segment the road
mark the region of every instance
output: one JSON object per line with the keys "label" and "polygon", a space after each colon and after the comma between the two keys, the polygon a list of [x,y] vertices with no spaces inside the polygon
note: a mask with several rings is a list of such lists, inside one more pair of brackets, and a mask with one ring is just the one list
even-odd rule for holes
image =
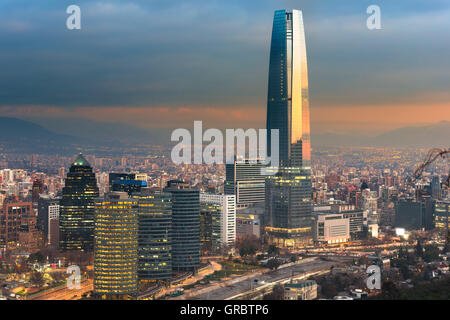
{"label": "road", "polygon": [[181,283],[170,287],[171,288],[164,288],[159,292],[155,295],[155,298],[158,298],[168,294],[172,294],[174,293],[184,286],[188,285],[193,284],[201,280],[208,275],[210,275],[214,273],[214,272],[222,269],[222,265],[214,261],[209,261],[211,265],[207,268],[206,269],[199,272],[195,275],[191,277],[190,277]]}
{"label": "road", "polygon": [[[309,258],[294,265],[273,271],[248,277],[241,277],[246,280],[236,281],[235,283],[221,287],[214,288],[208,292],[202,292],[203,290],[190,292],[177,298],[177,299],[198,300],[226,300],[237,296],[245,292],[291,278],[293,271],[294,275],[311,273],[325,270],[329,270],[331,266],[338,264],[342,262],[348,261],[348,258],[342,257],[336,257],[329,261],[325,261],[318,259],[313,259]],[[258,279],[258,283],[254,281]]]}
{"label": "road", "polygon": [[70,289],[65,286],[57,289],[51,289],[45,292],[39,294],[29,299],[30,300],[77,300],[81,298],[83,294],[93,290],[93,279],[82,280],[80,289]]}

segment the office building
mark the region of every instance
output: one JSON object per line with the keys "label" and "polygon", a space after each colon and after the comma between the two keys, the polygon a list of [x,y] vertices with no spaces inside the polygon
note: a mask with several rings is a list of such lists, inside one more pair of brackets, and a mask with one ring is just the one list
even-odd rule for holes
{"label": "office building", "polygon": [[444,200],[440,201],[436,201],[434,209],[434,227],[444,232],[448,232],[449,228],[449,220],[450,204],[450,200]]}
{"label": "office building", "polygon": [[312,280],[305,280],[299,281],[284,284],[284,300],[312,300],[317,298],[317,285],[316,281]]}
{"label": "office building", "polygon": [[94,212],[95,210],[94,201],[99,195],[99,190],[97,186],[95,175],[90,165],[81,153],[80,153],[72,164],[67,175],[60,202],[60,249],[64,251],[75,250],[92,251],[94,242]]}
{"label": "office building", "polygon": [[431,182],[431,195],[433,200],[440,200],[442,196],[441,191],[441,186],[440,177],[436,175],[437,176],[433,176]]}
{"label": "office building", "polygon": [[58,204],[48,205],[48,232],[47,236],[49,245],[55,248],[59,248],[59,238],[60,240],[59,231],[60,233],[59,223],[60,205]]}
{"label": "office building", "polygon": [[224,184],[224,193],[228,195],[235,195],[236,199],[236,207],[239,208],[246,207],[258,203],[264,203],[265,199],[265,177],[261,173],[262,168],[265,166],[260,160],[251,161],[248,159],[243,159],[241,160],[235,160],[233,164],[226,164],[226,180]]}
{"label": "office building", "polygon": [[404,228],[408,230],[418,230],[422,228],[422,224],[423,220],[422,215],[422,203],[410,198],[408,199],[403,199],[399,200],[396,206],[395,226],[399,228]]}
{"label": "office building", "polygon": [[147,182],[145,181],[140,180],[122,179],[118,179],[113,182],[112,187],[112,191],[125,192],[130,196],[134,193],[140,193],[142,188],[147,187]]}
{"label": "office building", "polygon": [[172,248],[171,239],[172,209],[171,195],[167,193],[157,194],[145,193],[133,194],[133,198],[138,200],[138,279],[141,281],[158,281],[170,279],[172,276],[172,261],[171,252]]}
{"label": "office building", "polygon": [[302,12],[298,10],[277,10],[274,16],[270,53],[267,111],[268,147],[268,152],[271,153],[271,129],[279,129],[279,154],[280,166],[276,175],[269,176],[266,180],[266,215],[264,219],[267,242],[282,247],[299,247],[313,243],[312,227],[313,221],[311,207],[312,190],[311,183],[311,162],[308,80],[305,39]]}
{"label": "office building", "polygon": [[23,202],[16,196],[11,196],[4,200],[2,209],[0,212],[0,248],[11,249],[17,248],[19,244],[19,231],[27,226],[28,223],[33,224],[32,218],[36,218],[33,210],[31,202]]}
{"label": "office building", "polygon": [[39,199],[39,195],[44,192],[44,186],[42,180],[38,179],[36,179],[33,181],[32,190],[32,202],[33,204],[37,204]]}
{"label": "office building", "polygon": [[112,187],[114,182],[116,181],[125,180],[135,180],[135,174],[133,173],[109,173],[109,177],[108,175],[109,181],[109,185],[110,191],[112,191]]}
{"label": "office building", "polygon": [[219,250],[221,247],[221,230],[222,208],[220,204],[212,203],[200,203],[200,236],[201,246],[202,250],[206,251],[213,250]]}
{"label": "office building", "polygon": [[60,202],[61,198],[55,198],[48,196],[50,195],[41,194],[38,201],[38,206],[37,225],[38,229],[43,233],[47,240],[49,233],[49,224],[50,206],[54,212],[56,205],[58,208],[58,217],[59,213]]}
{"label": "office building", "polygon": [[215,204],[219,205],[221,209],[220,228],[220,245],[230,247],[234,246],[236,239],[236,204],[234,195],[223,195],[200,193],[200,202],[203,203]]}
{"label": "office building", "polygon": [[333,244],[346,242],[350,240],[350,223],[349,218],[344,216],[344,214],[340,213],[317,213],[315,218],[314,239],[316,242],[321,243]]}
{"label": "office building", "polygon": [[200,264],[200,212],[199,191],[190,188],[188,184],[178,180],[169,180],[164,191],[172,194],[172,269],[175,271],[196,271]]}
{"label": "office building", "polygon": [[261,236],[261,230],[262,222],[264,214],[264,206],[253,206],[246,208],[240,209],[236,211],[236,237],[239,238],[251,237],[253,236],[259,239]]}
{"label": "office building", "polygon": [[340,201],[333,201],[327,204],[314,205],[312,210],[316,213],[342,213],[344,218],[349,218],[349,231],[351,240],[361,240],[367,238],[368,232],[368,213],[369,212],[357,209],[355,205],[346,204]]}
{"label": "office building", "polygon": [[121,192],[112,192],[105,195],[105,199],[98,199],[95,204],[95,235],[94,258],[94,293],[96,297],[103,299],[129,299],[135,296],[138,290],[138,279],[137,275],[138,261],[138,199],[129,199],[127,193]]}

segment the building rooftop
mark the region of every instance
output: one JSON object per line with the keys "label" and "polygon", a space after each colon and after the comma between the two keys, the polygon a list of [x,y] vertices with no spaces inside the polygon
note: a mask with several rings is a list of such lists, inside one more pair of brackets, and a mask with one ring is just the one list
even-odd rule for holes
{"label": "building rooftop", "polygon": [[72,166],[90,166],[89,162],[84,158],[81,152],[80,152],[77,157],[72,164]]}

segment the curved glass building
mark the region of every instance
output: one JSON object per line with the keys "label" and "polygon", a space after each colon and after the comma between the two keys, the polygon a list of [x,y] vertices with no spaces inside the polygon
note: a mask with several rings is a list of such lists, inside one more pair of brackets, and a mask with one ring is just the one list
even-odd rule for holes
{"label": "curved glass building", "polygon": [[273,24],[270,53],[267,112],[268,149],[271,153],[271,144],[270,129],[279,129],[279,152],[280,166],[277,174],[266,179],[266,205],[265,228],[269,243],[284,247],[298,247],[312,242],[311,178],[310,118],[309,113],[308,80],[305,37],[302,12],[298,10],[279,10],[275,12]]}
{"label": "curved glass building", "polygon": [[129,299],[135,296],[138,290],[137,265],[138,267],[138,199],[128,199],[126,192],[111,192],[105,196],[105,199],[100,199],[96,202],[95,215],[95,239],[94,262],[94,293],[103,299]]}
{"label": "curved glass building", "polygon": [[133,194],[133,198],[138,199],[139,203],[139,214],[138,243],[139,247],[138,254],[138,279],[141,281],[157,281],[170,279],[172,277],[171,238],[172,210],[171,194]]}

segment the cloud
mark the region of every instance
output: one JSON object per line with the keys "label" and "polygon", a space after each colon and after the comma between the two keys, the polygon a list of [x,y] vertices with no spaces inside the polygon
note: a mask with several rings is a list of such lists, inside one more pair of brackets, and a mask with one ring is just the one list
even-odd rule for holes
{"label": "cloud", "polygon": [[[144,125],[171,125],[170,118],[180,126],[200,116],[212,120],[228,117],[242,126],[264,125],[270,36],[274,9],[295,7],[304,10],[309,67],[312,116],[318,123],[327,121],[324,109],[358,107],[374,111],[373,106],[448,104],[448,90],[450,63],[447,57],[449,51],[450,7],[446,1],[380,1],[383,29],[371,31],[366,28],[366,8],[373,1],[348,1],[334,4],[305,1],[204,1],[196,0],[186,1],[79,1],[82,11],[82,31],[68,31],[65,27],[67,3],[57,0],[33,2],[23,0],[4,1],[0,5],[0,71],[0,105],[19,115],[26,107],[28,112],[41,112],[70,115],[81,113],[84,117],[103,116],[129,122],[134,117]],[[161,121],[150,120],[152,114]]]}

